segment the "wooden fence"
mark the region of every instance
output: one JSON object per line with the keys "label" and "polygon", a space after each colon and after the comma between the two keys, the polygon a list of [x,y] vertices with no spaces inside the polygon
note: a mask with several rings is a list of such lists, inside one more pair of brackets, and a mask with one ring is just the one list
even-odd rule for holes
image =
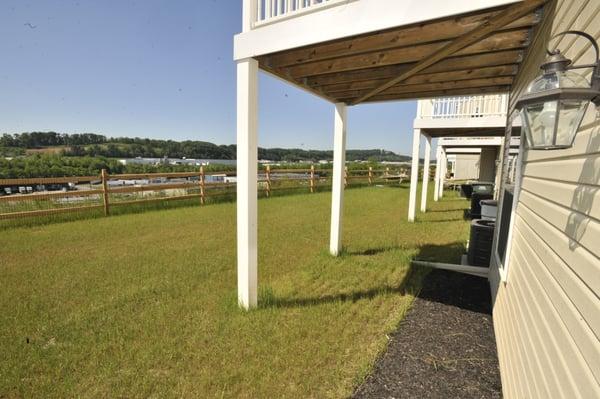
{"label": "wooden fence", "polygon": [[[202,167],[198,172],[121,174],[110,174],[105,170],[96,176],[13,179],[0,179],[0,204],[0,220],[47,216],[51,215],[92,210],[102,210],[105,216],[110,216],[112,207],[166,201],[197,199],[199,205],[205,205],[209,198],[235,194],[235,172],[214,172],[206,173]],[[272,169],[268,165],[265,170],[259,170],[259,190],[265,197],[271,197],[275,191],[282,190],[304,189],[313,194],[324,187],[330,188],[332,171],[328,169],[317,169],[313,166],[309,169]],[[344,186],[355,184],[371,185],[401,181],[406,176],[404,172],[390,172],[389,168],[382,170],[375,170],[371,168],[362,170],[344,170]],[[7,194],[6,188],[10,188],[11,194]],[[55,191],[46,188],[51,186]]]}

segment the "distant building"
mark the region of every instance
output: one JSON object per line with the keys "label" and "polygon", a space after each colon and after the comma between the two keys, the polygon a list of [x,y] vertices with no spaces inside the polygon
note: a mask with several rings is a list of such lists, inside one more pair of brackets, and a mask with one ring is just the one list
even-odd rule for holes
{"label": "distant building", "polygon": [[142,165],[152,165],[154,166],[164,164],[175,165],[206,166],[211,164],[230,165],[236,165],[236,160],[210,159],[203,159],[181,158],[146,158],[139,157],[133,158],[119,159],[119,163],[123,165],[129,165],[133,164]]}

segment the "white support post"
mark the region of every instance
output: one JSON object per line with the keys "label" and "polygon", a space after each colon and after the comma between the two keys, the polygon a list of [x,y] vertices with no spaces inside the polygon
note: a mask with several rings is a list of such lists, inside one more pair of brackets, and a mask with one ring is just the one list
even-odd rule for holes
{"label": "white support post", "polygon": [[416,214],[416,206],[417,192],[419,164],[420,144],[421,134],[420,129],[414,129],[413,136],[413,147],[412,156],[411,175],[410,188],[409,203],[408,218],[409,222],[414,222]]}
{"label": "white support post", "polygon": [[425,152],[424,157],[423,180],[422,186],[421,205],[421,212],[426,212],[428,192],[429,170],[430,164],[431,142],[431,137],[425,134]]}
{"label": "white support post", "polygon": [[442,162],[440,170],[439,192],[438,196],[440,199],[443,198],[444,190],[445,177],[447,173],[447,162],[448,164],[446,151],[443,147],[442,149],[441,154],[441,160]]}
{"label": "white support post", "polygon": [[334,151],[333,170],[332,193],[331,223],[330,238],[330,253],[335,256],[339,255],[342,247],[342,230],[344,178],[345,159],[346,143],[347,111],[345,103],[335,103],[335,110],[334,135]]}
{"label": "white support post", "polygon": [[238,300],[239,304],[242,308],[247,309],[257,306],[257,164],[258,152],[257,141],[258,119],[258,62],[253,59],[246,59],[237,62],[237,224]]}
{"label": "white support post", "polygon": [[434,183],[434,201],[438,202],[439,196],[439,182],[441,174],[440,172],[441,164],[441,146],[438,139],[438,142],[436,152],[436,167]]}

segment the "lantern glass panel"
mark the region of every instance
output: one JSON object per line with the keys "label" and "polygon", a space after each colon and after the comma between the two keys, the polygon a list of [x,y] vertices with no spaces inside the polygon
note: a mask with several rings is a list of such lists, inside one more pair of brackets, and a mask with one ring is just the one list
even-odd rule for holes
{"label": "lantern glass panel", "polygon": [[558,101],[550,101],[545,103],[531,104],[523,108],[522,117],[525,121],[530,147],[535,148],[545,148],[553,145],[557,115]]}
{"label": "lantern glass panel", "polygon": [[558,116],[558,122],[556,128],[556,146],[568,147],[572,146],[575,136],[583,118],[589,102],[586,100],[561,100]]}

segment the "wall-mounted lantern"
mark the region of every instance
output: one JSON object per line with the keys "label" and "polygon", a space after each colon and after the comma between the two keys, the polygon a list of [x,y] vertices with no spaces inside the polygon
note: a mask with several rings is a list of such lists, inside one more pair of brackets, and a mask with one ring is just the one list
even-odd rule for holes
{"label": "wall-mounted lantern", "polygon": [[[541,66],[543,73],[530,83],[527,90],[517,102],[516,107],[520,110],[522,122],[530,149],[563,149],[572,147],[574,139],[589,103],[593,102],[596,106],[600,106],[600,66],[598,45],[592,36],[580,31],[565,31],[552,37],[551,40],[563,35],[572,34],[584,37],[590,41],[596,52],[596,61],[592,64],[572,66],[572,61],[561,54],[559,49],[552,51],[547,50],[549,57]],[[593,73],[590,82],[572,69],[593,68]]]}

